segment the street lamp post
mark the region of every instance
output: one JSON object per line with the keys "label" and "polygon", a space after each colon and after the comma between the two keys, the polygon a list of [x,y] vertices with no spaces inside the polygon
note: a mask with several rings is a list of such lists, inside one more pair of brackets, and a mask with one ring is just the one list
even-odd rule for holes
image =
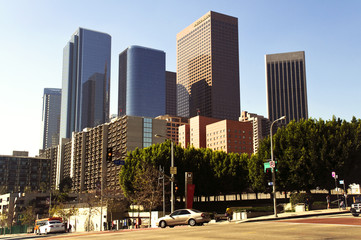
{"label": "street lamp post", "polygon": [[[175,173],[171,172],[171,212],[174,212],[174,174]],[[173,171],[174,165],[174,149],[173,142],[170,138],[171,144],[171,168]],[[155,133],[155,137],[158,137],[168,139],[167,137],[162,135],[156,134]]]}
{"label": "street lamp post", "polygon": [[[273,189],[273,193],[274,211],[274,216],[277,217],[277,212],[276,193],[276,189],[275,168],[272,168],[272,175]],[[282,118],[276,119],[276,120],[272,122],[270,130],[270,134],[271,150],[271,159],[272,163],[274,161],[273,152],[272,129],[275,122],[286,119],[286,117],[284,116],[280,117]]]}

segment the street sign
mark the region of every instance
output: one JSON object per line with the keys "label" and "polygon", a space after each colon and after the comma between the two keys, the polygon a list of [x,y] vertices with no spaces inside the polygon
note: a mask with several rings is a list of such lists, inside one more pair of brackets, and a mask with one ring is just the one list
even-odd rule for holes
{"label": "street sign", "polygon": [[170,174],[177,174],[177,167],[170,167]]}
{"label": "street sign", "polygon": [[125,165],[125,161],[123,160],[115,160],[112,162],[116,165]]}
{"label": "street sign", "polygon": [[268,182],[269,187],[270,186],[273,186],[273,182]]}
{"label": "street sign", "polygon": [[185,179],[186,185],[189,184],[193,184],[193,173],[191,172],[185,172]]}
{"label": "street sign", "polygon": [[270,168],[275,168],[275,161],[270,161],[269,164]]}
{"label": "street sign", "polygon": [[339,180],[339,184],[344,184],[344,180]]}

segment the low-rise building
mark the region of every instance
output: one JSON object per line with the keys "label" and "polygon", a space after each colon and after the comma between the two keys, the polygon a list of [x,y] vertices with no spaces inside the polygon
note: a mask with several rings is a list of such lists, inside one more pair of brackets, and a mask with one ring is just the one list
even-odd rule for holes
{"label": "low-rise building", "polygon": [[231,120],[223,120],[201,116],[197,116],[189,119],[189,126],[181,126],[179,129],[180,146],[185,147],[192,146],[196,148],[209,148],[213,150],[217,150],[224,151],[228,153],[232,152],[237,153],[242,153],[253,154],[253,139],[252,122],[242,122]]}
{"label": "low-rise building", "polygon": [[219,150],[224,151],[228,153],[236,153],[243,154],[241,153],[253,154],[253,137],[252,124],[249,122],[242,122],[230,120],[223,120],[208,125],[206,126],[207,148],[214,150]]}
{"label": "low-rise building", "polygon": [[41,185],[45,185],[49,186],[50,178],[50,159],[43,157],[13,156],[4,155],[0,155],[0,186],[5,188],[6,192],[10,192],[10,193],[23,191],[27,188],[32,190],[36,190],[40,189]]}

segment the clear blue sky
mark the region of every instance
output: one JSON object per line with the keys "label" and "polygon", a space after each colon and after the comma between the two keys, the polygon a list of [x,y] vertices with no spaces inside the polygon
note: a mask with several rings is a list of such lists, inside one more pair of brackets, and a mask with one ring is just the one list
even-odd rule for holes
{"label": "clear blue sky", "polygon": [[101,0],[56,1],[52,0],[0,0],[0,113],[0,155],[11,155],[13,150],[27,150],[32,157],[37,154],[40,147],[42,96],[44,88],[61,88],[63,48],[78,27],[82,27],[107,33],[112,36],[111,105],[111,114],[116,112],[117,104],[118,54],[131,45],[139,45],[165,51],[167,59],[167,70],[176,71],[176,34],[210,10],[237,17],[239,22],[239,38],[241,109],[251,112],[267,116],[264,55],[292,51],[306,51],[306,72],[308,96],[309,117],[328,120],[334,115],[348,121],[354,116],[361,119],[361,93],[361,1],[307,0],[300,1],[292,0],[252,0],[247,1],[237,0],[151,0]]}

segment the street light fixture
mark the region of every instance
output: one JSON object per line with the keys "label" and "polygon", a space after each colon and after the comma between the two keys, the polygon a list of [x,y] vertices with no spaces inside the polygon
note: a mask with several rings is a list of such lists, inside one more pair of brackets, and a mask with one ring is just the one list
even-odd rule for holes
{"label": "street light fixture", "polygon": [[[277,213],[276,192],[276,185],[275,180],[276,182],[275,175],[275,167],[273,167],[272,170],[272,175],[273,189],[273,193],[274,211],[274,216],[277,217]],[[279,118],[272,122],[270,130],[270,134],[271,150],[271,162],[275,161],[274,160],[273,154],[272,133],[272,128],[275,122],[280,121],[286,119],[286,116],[283,116]]]}
{"label": "street light fixture", "polygon": [[[174,212],[174,175],[172,171],[171,174],[171,213]],[[175,168],[174,167],[174,151],[173,142],[170,138],[169,140],[171,141],[171,169]],[[153,135],[156,137],[168,139],[167,137],[162,135],[157,134]]]}

